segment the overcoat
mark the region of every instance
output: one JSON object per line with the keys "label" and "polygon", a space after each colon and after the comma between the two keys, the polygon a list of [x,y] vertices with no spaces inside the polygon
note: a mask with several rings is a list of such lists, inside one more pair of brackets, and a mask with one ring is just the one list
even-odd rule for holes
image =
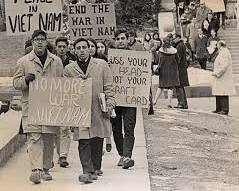
{"label": "overcoat", "polygon": [[113,87],[113,77],[110,69],[107,63],[103,59],[91,58],[86,72],[86,74],[82,71],[77,62],[78,61],[73,61],[64,68],[64,77],[82,78],[84,79],[88,78],[92,78],[92,95],[91,118],[91,127],[80,127],[74,129],[74,140],[94,138],[95,137],[106,138],[111,136],[112,129],[110,119],[103,116],[98,96],[100,92],[101,93],[105,93],[107,107],[110,109],[114,108],[116,104],[114,95],[115,95]]}
{"label": "overcoat", "polygon": [[[28,125],[27,121],[28,115],[29,92],[29,88],[25,81],[25,76],[27,73],[31,73],[35,74],[36,78],[40,76],[59,77],[63,77],[63,66],[62,62],[60,58],[54,55],[47,50],[47,58],[43,67],[40,60],[34,52],[34,50],[33,49],[30,53],[24,56],[17,61],[17,64],[15,69],[15,73],[13,79],[13,85],[15,89],[23,91],[22,92],[22,97],[21,101],[22,105],[22,124],[24,133],[29,133],[33,132],[40,133],[55,133],[56,131],[56,127],[48,126]],[[42,98],[39,98],[39,105],[40,103],[40,99]]]}
{"label": "overcoat", "polygon": [[186,47],[183,41],[184,40],[179,40],[179,41],[175,43],[178,55],[179,60],[178,62],[179,78],[180,83],[180,87],[184,87],[189,86],[188,74],[187,69],[186,49]]}
{"label": "overcoat", "polygon": [[162,48],[159,49],[159,65],[160,69],[159,76],[159,88],[174,88],[180,86],[179,78],[178,65],[178,60],[177,49],[176,49],[172,47],[167,49],[166,51]]}
{"label": "overcoat", "polygon": [[223,95],[221,96],[235,95],[236,92],[233,80],[232,73],[232,60],[231,55],[228,49],[223,47],[222,46],[220,51],[219,49],[219,53],[215,60],[214,65],[214,69],[213,74],[214,74],[218,77],[214,77],[212,85],[212,94],[218,96]]}
{"label": "overcoat", "polygon": [[206,36],[205,35],[201,35],[203,36],[201,37],[200,38],[198,34],[195,39],[195,48],[197,59],[207,59],[209,58],[209,54],[207,48],[207,42],[208,40]]}

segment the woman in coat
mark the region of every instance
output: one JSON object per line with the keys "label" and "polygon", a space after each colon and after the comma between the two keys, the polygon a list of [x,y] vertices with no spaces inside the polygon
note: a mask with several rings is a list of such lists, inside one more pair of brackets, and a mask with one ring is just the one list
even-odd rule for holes
{"label": "woman in coat", "polygon": [[217,43],[217,47],[219,51],[219,53],[214,63],[214,70],[212,74],[214,78],[212,85],[212,94],[216,96],[216,110],[212,112],[216,113],[226,115],[229,113],[229,97],[230,95],[234,95],[236,92],[233,80],[232,73],[232,60],[231,55],[224,41],[220,41]]}
{"label": "woman in coat", "polygon": [[176,87],[180,86],[179,78],[178,65],[178,60],[177,49],[176,49],[171,46],[171,42],[169,37],[167,37],[163,39],[163,43],[162,48],[159,49],[159,65],[158,67],[160,68],[159,73],[159,88],[158,88],[154,99],[153,104],[156,105],[158,99],[162,93],[164,89],[168,89],[168,108],[172,108],[171,101],[173,93],[172,89]]}

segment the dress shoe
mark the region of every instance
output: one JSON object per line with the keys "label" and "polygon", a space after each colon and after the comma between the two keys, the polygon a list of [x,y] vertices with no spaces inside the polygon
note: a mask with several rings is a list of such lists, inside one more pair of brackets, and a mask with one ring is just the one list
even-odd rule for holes
{"label": "dress shoe", "polygon": [[32,169],[32,172],[29,179],[31,179],[29,180],[35,184],[40,184],[41,182],[41,175],[42,171],[38,169],[34,169],[33,171]]}
{"label": "dress shoe", "polygon": [[43,169],[42,175],[42,179],[46,181],[51,181],[52,180],[52,176],[49,172],[49,169]]}
{"label": "dress shoe", "polygon": [[60,167],[67,168],[65,167],[69,166],[69,162],[68,164],[67,159],[66,157],[60,157],[59,160]]}
{"label": "dress shoe", "polygon": [[82,182],[86,184],[93,183],[93,180],[91,174],[83,174],[79,176],[79,182]]}
{"label": "dress shoe", "polygon": [[134,160],[128,157],[125,157],[123,161],[123,166],[122,167],[123,169],[127,169],[134,166],[135,163]]}
{"label": "dress shoe", "polygon": [[106,150],[107,152],[111,152],[112,148],[112,145],[110,144],[106,144]]}
{"label": "dress shoe", "polygon": [[228,112],[226,111],[220,111],[216,113],[219,113],[217,114],[224,115],[228,115]]}
{"label": "dress shoe", "polygon": [[101,170],[96,170],[95,173],[97,176],[102,176],[103,175],[103,171]]}

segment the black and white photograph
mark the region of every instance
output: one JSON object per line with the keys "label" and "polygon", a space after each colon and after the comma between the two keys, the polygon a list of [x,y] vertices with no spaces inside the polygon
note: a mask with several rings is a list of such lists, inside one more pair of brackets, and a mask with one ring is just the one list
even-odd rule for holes
{"label": "black and white photograph", "polygon": [[239,15],[238,10],[239,4],[238,0],[0,0],[0,191],[178,191],[239,191]]}

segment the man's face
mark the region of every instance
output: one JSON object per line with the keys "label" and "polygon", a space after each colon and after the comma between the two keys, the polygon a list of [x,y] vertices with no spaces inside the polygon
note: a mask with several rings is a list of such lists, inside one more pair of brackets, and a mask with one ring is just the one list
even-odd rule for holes
{"label": "man's face", "polygon": [[78,42],[75,46],[75,53],[77,56],[79,60],[83,61],[87,60],[90,54],[89,52],[90,52],[87,42],[83,41]]}
{"label": "man's face", "polygon": [[115,44],[116,48],[121,49],[126,49],[128,46],[128,42],[129,42],[127,38],[125,33],[120,33],[116,38],[115,40]]}
{"label": "man's face", "polygon": [[200,6],[200,7],[204,8],[205,7],[205,3],[201,3]]}
{"label": "man's face", "polygon": [[66,42],[62,41],[59,41],[57,44],[56,49],[57,55],[60,56],[65,56],[68,50],[68,48]]}
{"label": "man's face", "polygon": [[32,41],[32,44],[35,52],[38,54],[43,54],[45,51],[47,47],[47,41],[45,37],[46,36],[40,35],[36,36]]}
{"label": "man's face", "polygon": [[213,15],[212,14],[208,14],[208,18],[210,21],[213,17]]}

